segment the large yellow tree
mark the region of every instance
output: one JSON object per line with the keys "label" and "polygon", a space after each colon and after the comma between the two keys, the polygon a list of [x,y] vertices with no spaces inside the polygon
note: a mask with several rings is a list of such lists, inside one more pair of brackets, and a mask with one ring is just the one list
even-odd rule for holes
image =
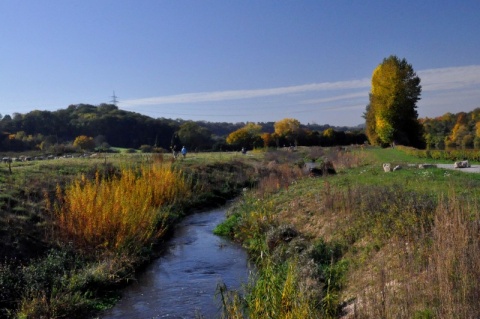
{"label": "large yellow tree", "polygon": [[395,56],[391,56],[383,60],[383,61],[373,72],[371,84],[370,102],[364,115],[366,122],[366,134],[371,144],[376,145],[388,145],[395,141],[405,145],[409,145],[419,147],[423,145],[422,136],[422,127],[418,120],[417,103],[420,99],[421,90],[420,79],[414,71],[412,66],[404,59],[400,59]]}
{"label": "large yellow tree", "polygon": [[226,141],[229,144],[243,146],[241,147],[253,148],[257,146],[261,146],[262,140],[260,136],[262,128],[262,126],[258,124],[252,123],[247,123],[245,126],[231,133],[227,136]]}
{"label": "large yellow tree", "polygon": [[285,138],[288,142],[292,143],[297,144],[297,139],[300,133],[301,128],[300,127],[300,123],[298,120],[291,118],[286,118],[279,121],[275,122],[274,126],[275,134],[281,138]]}

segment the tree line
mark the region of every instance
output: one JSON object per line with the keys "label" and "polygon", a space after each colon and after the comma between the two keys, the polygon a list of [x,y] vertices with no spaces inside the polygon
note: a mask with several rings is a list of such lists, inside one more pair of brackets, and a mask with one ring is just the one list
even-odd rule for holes
{"label": "tree line", "polygon": [[427,118],[419,120],[423,124],[424,136],[427,148],[432,149],[437,149],[441,150],[451,148],[460,148],[467,149],[471,148],[480,149],[480,108],[477,108],[469,112],[448,113],[435,118]]}
{"label": "tree line", "polygon": [[[360,128],[338,127],[314,124],[299,125],[292,133],[276,135],[267,144],[261,139],[260,134],[276,134],[275,122],[241,123],[190,121],[179,119],[153,118],[133,112],[125,111],[112,104],[101,104],[97,106],[88,104],[76,104],[55,111],[35,110],[24,114],[16,113],[10,115],[0,116],[0,151],[27,151],[36,150],[52,153],[74,152],[79,149],[96,149],[102,151],[110,151],[112,146],[124,148],[141,149],[147,151],[166,151],[174,147],[186,146],[191,150],[239,150],[242,146],[251,149],[255,147],[293,145],[342,145],[365,142],[365,138]],[[247,141],[227,138],[233,133],[253,125],[258,128],[258,136]]]}

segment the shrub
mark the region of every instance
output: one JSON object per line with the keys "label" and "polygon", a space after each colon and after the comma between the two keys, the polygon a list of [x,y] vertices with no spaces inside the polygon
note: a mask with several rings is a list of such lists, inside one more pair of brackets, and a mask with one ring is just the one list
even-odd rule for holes
{"label": "shrub", "polygon": [[151,153],[153,151],[153,147],[149,145],[141,145],[140,148],[139,148],[142,153]]}
{"label": "shrub", "polygon": [[273,228],[266,234],[266,239],[267,245],[270,251],[272,251],[279,245],[283,243],[287,243],[291,241],[291,240],[299,235],[298,231],[294,229],[294,227],[290,225],[281,225],[281,226]]}
{"label": "shrub", "polygon": [[234,229],[236,225],[238,225],[240,217],[240,215],[238,214],[230,214],[225,221],[218,225],[216,227],[213,232],[217,235],[220,236],[228,237],[229,238],[233,237],[234,233]]}

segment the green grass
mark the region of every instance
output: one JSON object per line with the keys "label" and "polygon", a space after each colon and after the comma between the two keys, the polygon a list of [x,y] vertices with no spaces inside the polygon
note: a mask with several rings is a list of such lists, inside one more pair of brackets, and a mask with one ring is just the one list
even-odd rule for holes
{"label": "green grass", "polygon": [[408,155],[404,152],[398,149],[386,148],[372,148],[368,150],[369,155],[374,157],[376,162],[383,163],[418,163],[420,159],[413,157],[415,156]]}

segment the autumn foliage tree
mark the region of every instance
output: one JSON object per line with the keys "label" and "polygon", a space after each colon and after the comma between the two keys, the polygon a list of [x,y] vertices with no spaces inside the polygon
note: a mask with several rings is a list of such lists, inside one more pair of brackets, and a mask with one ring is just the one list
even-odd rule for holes
{"label": "autumn foliage tree", "polygon": [[96,147],[95,146],[94,138],[83,135],[76,137],[73,143],[73,146],[81,148],[83,150],[92,150]]}
{"label": "autumn foliage tree", "polygon": [[395,56],[390,56],[384,60],[373,72],[371,83],[370,103],[367,106],[364,116],[366,123],[366,134],[371,144],[376,145],[388,145],[395,141],[401,144],[419,147],[423,147],[422,126],[418,120],[417,103],[420,99],[421,90],[420,79],[414,71],[412,65],[408,63],[405,59],[400,59]]}
{"label": "autumn foliage tree", "polygon": [[450,135],[446,139],[446,146],[452,147],[459,146],[464,146],[462,147],[469,146],[467,147],[473,146],[473,137],[470,133],[470,131],[468,127],[468,123],[467,114],[463,112],[458,114],[457,120],[454,126]]}
{"label": "autumn foliage tree", "polygon": [[299,136],[301,132],[300,123],[298,120],[291,118],[286,118],[279,121],[275,122],[274,126],[275,134],[281,138],[284,138],[288,143],[297,145]]}
{"label": "autumn foliage tree", "polygon": [[263,141],[265,149],[266,148],[270,147],[268,146],[273,146],[274,138],[273,134],[271,133],[265,133],[267,132],[263,133],[260,136]]}
{"label": "autumn foliage tree", "polygon": [[434,118],[428,118],[422,119],[423,130],[427,148],[443,149],[448,148],[480,148],[480,108],[477,108],[469,112],[460,112],[455,114],[447,113],[441,116]]}
{"label": "autumn foliage tree", "polygon": [[247,123],[245,126],[231,133],[227,136],[226,141],[228,144],[241,146],[242,147],[253,148],[261,146],[263,143],[262,138],[260,137],[262,126],[258,124],[252,123]]}

